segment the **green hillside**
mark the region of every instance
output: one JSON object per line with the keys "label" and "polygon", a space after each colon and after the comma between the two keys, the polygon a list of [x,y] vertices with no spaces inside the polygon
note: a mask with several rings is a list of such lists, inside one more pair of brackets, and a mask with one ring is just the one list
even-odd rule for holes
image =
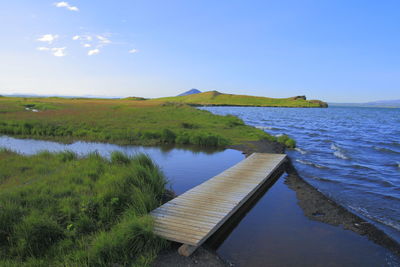
{"label": "green hillside", "polygon": [[255,96],[241,95],[227,94],[221,93],[217,91],[209,91],[202,93],[194,94],[183,96],[169,97],[159,98],[154,100],[184,103],[192,105],[219,106],[252,106],[275,107],[328,107],[327,103],[319,100],[305,100],[305,97],[277,98],[259,97]]}

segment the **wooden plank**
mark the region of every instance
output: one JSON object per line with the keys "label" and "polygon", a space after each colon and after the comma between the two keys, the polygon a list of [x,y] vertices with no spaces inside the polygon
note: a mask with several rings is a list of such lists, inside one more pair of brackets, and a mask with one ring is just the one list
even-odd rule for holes
{"label": "wooden plank", "polygon": [[223,195],[217,195],[219,196],[207,194],[206,193],[200,194],[194,192],[189,195],[184,195],[177,197],[180,198],[173,202],[183,201],[181,200],[185,199],[189,199],[187,200],[199,198],[205,200],[203,201],[211,202],[209,201],[214,202],[218,201],[222,204],[224,204],[228,206],[232,205],[236,205],[238,201],[234,198],[233,197],[231,198],[224,197]]}
{"label": "wooden plank", "polygon": [[222,201],[218,198],[213,198],[206,195],[196,195],[194,194],[190,196],[179,197],[181,198],[174,203],[184,203],[186,202],[194,207],[199,206],[199,207],[204,206],[214,207],[217,206],[223,208],[231,209],[235,206],[241,201],[239,200],[230,200],[226,199],[225,201]]}
{"label": "wooden plank", "polygon": [[177,217],[184,218],[192,218],[197,220],[210,222],[213,223],[217,221],[221,218],[224,216],[216,216],[211,214],[201,213],[197,213],[195,214],[190,212],[178,210],[167,210],[169,211],[163,210],[158,210],[156,214],[172,214]]}
{"label": "wooden plank", "polygon": [[278,154],[269,154],[255,153],[234,166],[217,175],[149,213],[154,217],[154,232],[158,235],[172,241],[179,242],[184,244],[179,250],[181,254],[189,255],[198,247],[221,226],[266,182],[277,168],[284,162],[286,155]]}
{"label": "wooden plank", "polygon": [[[217,200],[217,199],[221,199],[225,196],[223,195],[213,195],[206,191],[202,191],[198,192],[193,191],[192,193],[191,191],[190,197],[195,196],[199,196],[207,198]],[[237,196],[233,194],[230,194],[224,197],[229,198],[228,200],[235,200],[240,201],[242,198],[242,196]],[[187,197],[188,197],[188,195],[184,196]]]}
{"label": "wooden plank", "polygon": [[197,225],[198,226],[189,225],[185,225],[178,223],[171,223],[167,221],[162,220],[158,220],[160,221],[155,222],[154,226],[163,226],[173,228],[175,227],[178,228],[178,231],[182,231],[185,232],[190,231],[191,234],[191,231],[202,232],[204,233],[205,232],[209,231],[211,226],[210,227],[206,227]]}
{"label": "wooden plank", "polygon": [[[181,208],[189,209],[198,208],[191,205],[187,205],[186,201],[181,204],[169,203],[164,204],[163,207]],[[230,209],[228,208],[227,208],[219,206],[213,206],[211,210],[219,214],[219,213],[223,213],[226,214],[226,211]],[[203,207],[205,208],[210,206],[208,205],[203,205],[199,207]]]}
{"label": "wooden plank", "polygon": [[179,224],[192,226],[209,227],[213,227],[214,225],[213,223],[203,222],[198,220],[192,219],[186,219],[178,218],[172,215],[158,214],[152,213],[152,215],[155,219],[155,221],[159,220],[171,222],[169,223],[174,224]]}
{"label": "wooden plank", "polygon": [[157,230],[159,229],[161,231],[166,230],[164,231],[178,232],[182,234],[187,235],[190,237],[192,237],[196,234],[200,236],[197,237],[201,237],[205,235],[211,229],[207,228],[187,228],[180,226],[182,225],[171,224],[163,222],[162,224],[161,222],[154,225],[154,229]]}
{"label": "wooden plank", "polygon": [[[167,212],[170,211],[179,210],[177,211],[183,210],[189,212],[193,212],[193,214],[199,214],[199,209],[198,211],[197,207],[190,206],[178,205],[169,206],[163,205],[163,210]],[[218,211],[214,209],[208,209],[205,211],[206,210],[202,210],[202,213],[205,213],[213,215],[217,217],[226,215],[226,211]]]}

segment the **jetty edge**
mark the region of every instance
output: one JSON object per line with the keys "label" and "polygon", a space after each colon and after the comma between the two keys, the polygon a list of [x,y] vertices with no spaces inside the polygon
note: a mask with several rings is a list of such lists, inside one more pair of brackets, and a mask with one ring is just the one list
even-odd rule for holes
{"label": "jetty edge", "polygon": [[178,242],[183,244],[178,251],[182,256],[189,256],[226,222],[233,214],[253,196],[286,160],[286,154],[281,154],[254,153],[242,161],[210,179],[186,192],[161,206],[150,213],[154,219],[154,232],[158,235],[168,240]]}

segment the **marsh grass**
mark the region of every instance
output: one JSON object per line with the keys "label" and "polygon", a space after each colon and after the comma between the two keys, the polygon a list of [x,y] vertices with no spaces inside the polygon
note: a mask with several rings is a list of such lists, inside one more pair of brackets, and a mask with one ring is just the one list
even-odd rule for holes
{"label": "marsh grass", "polygon": [[[225,148],[229,145],[239,144],[248,141],[256,141],[264,139],[272,141],[279,141],[291,147],[295,142],[279,139],[261,130],[247,125],[240,119],[231,115],[224,116],[216,115],[204,110],[200,110],[181,103],[163,102],[156,100],[142,100],[138,101],[122,99],[74,99],[52,98],[13,98],[5,97],[0,99],[0,134],[29,138],[46,139],[68,142],[77,140],[106,142],[119,144],[144,145],[191,145],[203,147]],[[24,105],[30,105],[30,103],[38,103],[43,106],[53,107],[39,112],[32,112],[24,109]]]}
{"label": "marsh grass", "polygon": [[160,249],[168,244],[152,233],[152,219],[148,216],[148,212],[160,205],[165,191],[166,181],[160,170],[147,155],[139,154],[131,158],[119,152],[114,152],[109,161],[94,153],[80,159],[72,152],[53,153],[45,152],[32,156],[24,156],[5,150],[0,150],[0,266],[143,266],[150,263]]}

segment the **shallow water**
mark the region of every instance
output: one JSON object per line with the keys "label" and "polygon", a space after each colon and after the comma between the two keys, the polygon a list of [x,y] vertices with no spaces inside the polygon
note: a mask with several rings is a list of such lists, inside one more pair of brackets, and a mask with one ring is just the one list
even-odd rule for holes
{"label": "shallow water", "polygon": [[232,114],[238,116],[244,120],[246,124],[252,125],[275,135],[286,133],[297,141],[297,149],[288,152],[301,176],[320,190],[350,210],[370,220],[400,242],[400,109],[336,107],[324,109],[280,108],[248,107],[208,107],[202,108],[221,115]]}
{"label": "shallow water", "polygon": [[281,177],[245,216],[219,248],[217,252],[222,256],[232,262],[237,266],[356,266],[399,266],[400,260],[385,249],[367,240],[367,238],[342,228],[311,220],[304,216],[301,209],[297,204],[295,192],[289,189],[284,183],[284,177]]}
{"label": "shallow water", "polygon": [[[385,249],[352,232],[318,222],[311,221],[303,215],[302,210],[298,207],[295,193],[283,183],[284,177],[281,177],[278,181],[247,213],[218,248],[218,252],[225,258],[235,263],[235,266],[377,266],[398,266],[400,261]],[[120,146],[111,144],[78,142],[68,145],[47,141],[18,139],[2,136],[0,140],[0,148],[7,148],[23,154],[31,155],[44,150],[57,152],[67,150],[73,151],[82,156],[95,151],[108,158],[112,151],[120,151],[130,155],[140,152],[149,154],[163,170],[170,182],[174,191],[180,194],[214,176],[245,158],[241,152],[229,149],[217,152],[194,152],[183,149],[167,149],[150,147],[128,146]]]}

